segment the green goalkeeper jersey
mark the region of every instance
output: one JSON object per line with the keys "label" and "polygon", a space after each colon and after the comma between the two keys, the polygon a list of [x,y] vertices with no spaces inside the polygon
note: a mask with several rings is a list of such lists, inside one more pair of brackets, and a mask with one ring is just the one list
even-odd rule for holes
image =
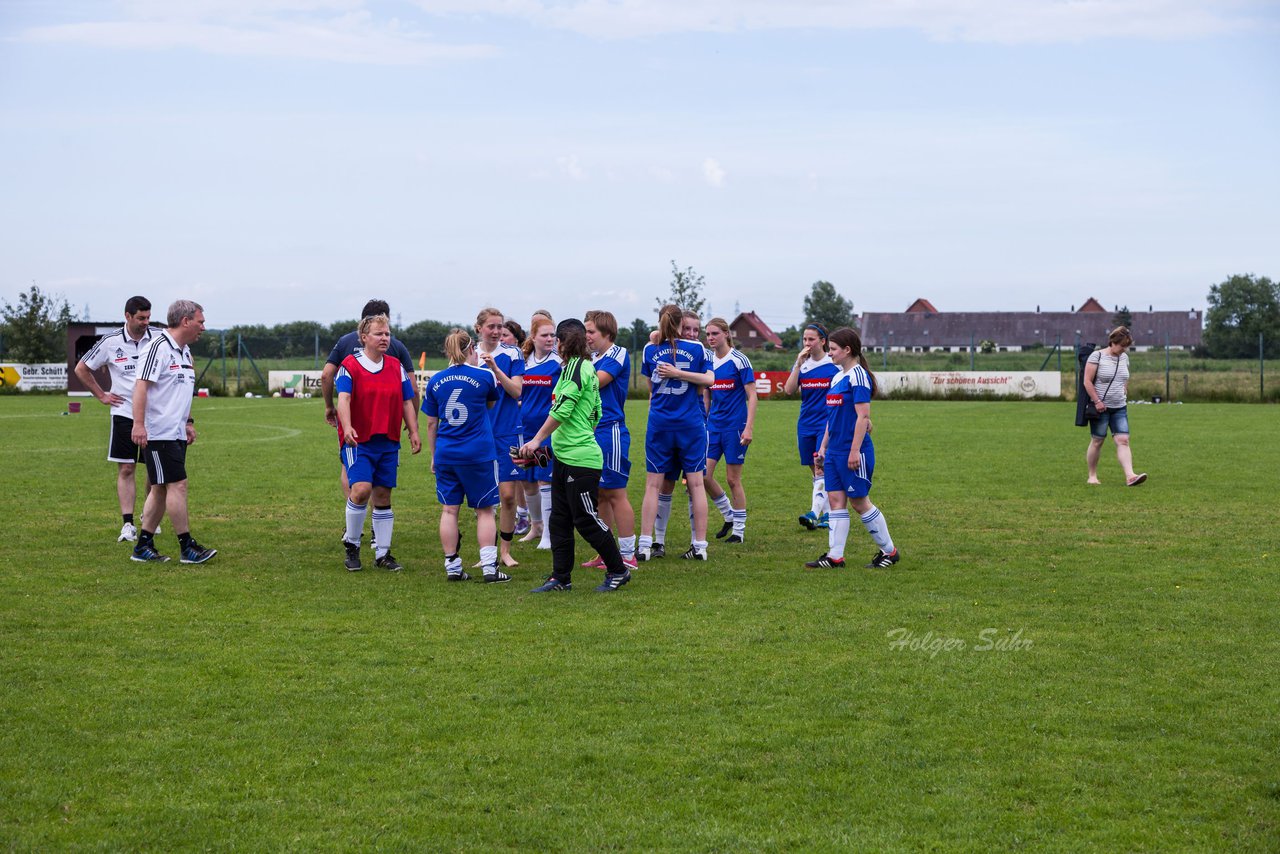
{"label": "green goalkeeper jersey", "polygon": [[601,415],[601,400],[597,375],[591,362],[575,356],[565,364],[553,392],[553,401],[550,414],[560,425],[553,433],[551,439],[555,458],[568,465],[599,469],[603,467],[603,455],[593,433]]}

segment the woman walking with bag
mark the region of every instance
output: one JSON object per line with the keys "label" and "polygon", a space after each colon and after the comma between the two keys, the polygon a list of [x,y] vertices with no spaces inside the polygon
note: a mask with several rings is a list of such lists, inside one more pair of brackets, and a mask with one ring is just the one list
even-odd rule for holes
{"label": "woman walking with bag", "polygon": [[1099,484],[1097,469],[1102,448],[1109,427],[1115,444],[1117,458],[1123,470],[1127,486],[1136,486],[1146,481],[1147,473],[1134,473],[1129,437],[1129,427],[1127,411],[1127,388],[1129,377],[1129,363],[1127,349],[1132,346],[1133,340],[1127,327],[1119,326],[1110,333],[1108,347],[1093,352],[1088,358],[1084,373],[1084,388],[1098,416],[1090,420],[1091,441],[1086,453],[1089,484]]}

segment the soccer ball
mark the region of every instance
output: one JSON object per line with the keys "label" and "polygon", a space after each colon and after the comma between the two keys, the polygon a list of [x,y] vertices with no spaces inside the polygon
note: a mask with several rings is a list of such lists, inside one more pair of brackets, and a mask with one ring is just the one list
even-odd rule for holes
{"label": "soccer ball", "polygon": [[253,397],[253,393],[251,392],[246,392],[244,396],[247,399],[252,399]]}

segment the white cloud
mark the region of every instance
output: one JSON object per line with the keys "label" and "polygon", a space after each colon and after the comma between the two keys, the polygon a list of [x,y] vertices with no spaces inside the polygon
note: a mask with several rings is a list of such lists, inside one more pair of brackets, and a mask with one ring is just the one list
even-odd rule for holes
{"label": "white cloud", "polygon": [[1272,6],[1267,0],[1004,0],[920,0],[890,3],[879,0],[796,0],[784,3],[768,0],[474,0],[419,0],[418,6],[431,14],[492,15],[523,19],[548,28],[568,30],[596,38],[623,39],[686,32],[730,32],[791,29],[840,29],[851,30],[912,29],[936,40],[1012,43],[1078,41],[1099,38],[1192,38],[1261,26],[1276,27]]}
{"label": "white cloud", "polygon": [[717,160],[713,158],[708,158],[703,161],[702,167],[703,175],[706,181],[710,186],[718,188],[723,187],[725,178],[727,174],[725,170]]}
{"label": "white cloud", "polygon": [[222,55],[244,55],[384,65],[414,65],[433,61],[477,58],[496,54],[496,47],[480,44],[445,44],[395,18],[379,19],[353,0],[310,1],[306,0],[270,0],[264,3],[239,1],[225,2],[160,3],[148,1],[124,4],[122,18],[32,27],[22,32],[18,38],[26,42],[82,44],[115,49],[187,49]]}
{"label": "white cloud", "polygon": [[575,181],[581,181],[586,180],[587,176],[580,164],[577,155],[557,157],[557,164],[561,175]]}

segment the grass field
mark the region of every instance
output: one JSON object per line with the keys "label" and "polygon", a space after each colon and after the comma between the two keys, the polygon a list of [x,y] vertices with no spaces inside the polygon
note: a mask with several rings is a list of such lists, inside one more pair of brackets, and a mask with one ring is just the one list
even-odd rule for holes
{"label": "grass field", "polygon": [[[334,432],[323,425],[319,400],[197,400],[198,442],[189,452],[194,534],[220,554],[204,567],[134,565],[120,543],[103,406],[62,418],[63,397],[0,398],[0,421],[9,451],[2,508],[11,528],[0,544],[0,843],[5,849],[825,850],[1275,851],[1280,845],[1280,671],[1276,408],[1237,404],[1133,407],[1134,455],[1149,484],[1125,489],[1108,444],[1101,488],[1084,485],[1085,431],[1071,426],[1072,404],[876,403],[877,500],[905,557],[894,570],[804,571],[826,540],[795,525],[809,492],[793,446],[794,402],[763,403],[748,468],[748,543],[713,547],[711,563],[654,562],[618,595],[593,594],[594,572],[579,569],[572,594],[537,597],[526,592],[549,570],[549,556],[521,546],[513,585],[446,584],[435,529],[438,516],[426,455],[402,460],[395,548],[405,573],[343,571]],[[849,549],[859,565],[875,550],[859,526]],[[680,550],[688,531],[678,508],[668,540]],[[643,408],[632,404],[632,435],[643,437]],[[177,553],[168,525],[158,545]]]}

